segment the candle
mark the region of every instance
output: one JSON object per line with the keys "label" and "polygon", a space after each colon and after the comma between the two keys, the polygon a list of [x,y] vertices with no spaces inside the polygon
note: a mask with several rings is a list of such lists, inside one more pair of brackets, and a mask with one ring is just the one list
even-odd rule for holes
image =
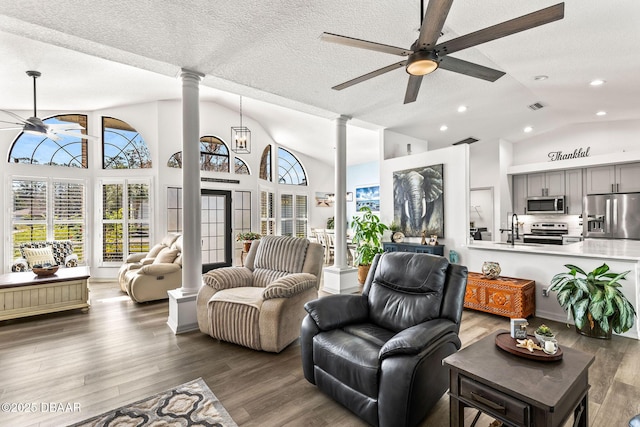
{"label": "candle", "polygon": [[544,348],[547,353],[555,353],[557,349],[557,345],[555,341],[549,340],[545,340],[544,343]]}

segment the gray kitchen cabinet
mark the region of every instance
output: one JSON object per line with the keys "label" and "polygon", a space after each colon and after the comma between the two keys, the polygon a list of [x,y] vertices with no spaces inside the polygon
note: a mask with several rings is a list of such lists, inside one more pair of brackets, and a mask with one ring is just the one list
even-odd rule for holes
{"label": "gray kitchen cabinet", "polygon": [[586,168],[586,194],[599,194],[629,192],[635,192],[640,191],[640,163],[630,163],[626,164],[612,165],[605,166]]}
{"label": "gray kitchen cabinet", "polygon": [[583,213],[583,173],[582,169],[565,170],[565,189],[566,213],[572,215],[579,215]]}
{"label": "gray kitchen cabinet", "polygon": [[519,214],[526,214],[527,181],[527,175],[512,175],[512,208],[514,213]]}
{"label": "gray kitchen cabinet", "polygon": [[565,173],[563,169],[559,171],[553,171],[530,174],[527,175],[527,197],[544,196],[556,196],[565,194]]}

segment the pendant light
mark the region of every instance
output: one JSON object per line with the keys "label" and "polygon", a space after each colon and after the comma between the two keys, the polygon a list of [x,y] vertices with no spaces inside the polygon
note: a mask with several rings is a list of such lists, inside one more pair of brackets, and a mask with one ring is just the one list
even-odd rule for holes
{"label": "pendant light", "polygon": [[236,153],[250,153],[251,143],[251,132],[248,128],[243,126],[242,103],[242,96],[240,96],[240,106],[239,110],[240,114],[240,126],[236,127],[231,127],[231,132],[232,150]]}

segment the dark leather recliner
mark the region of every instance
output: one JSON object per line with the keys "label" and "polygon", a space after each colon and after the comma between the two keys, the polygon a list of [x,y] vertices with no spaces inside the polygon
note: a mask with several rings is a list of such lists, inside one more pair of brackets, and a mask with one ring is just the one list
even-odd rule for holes
{"label": "dark leather recliner", "polygon": [[376,426],[416,426],[449,388],[448,369],[442,365],[442,359],[456,352],[462,346],[458,336],[467,279],[467,267],[451,264],[443,257],[424,254],[394,252],[377,255],[373,262],[361,295],[332,295],[308,302],[305,307],[308,314],[303,321],[301,335],[301,355],[305,378],[370,424]]}

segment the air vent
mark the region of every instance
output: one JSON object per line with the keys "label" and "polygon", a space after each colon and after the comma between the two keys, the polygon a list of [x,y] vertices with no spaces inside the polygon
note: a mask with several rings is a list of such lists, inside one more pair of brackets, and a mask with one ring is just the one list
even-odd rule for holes
{"label": "air vent", "polygon": [[470,144],[474,143],[478,141],[478,139],[471,137],[469,137],[467,138],[452,144],[453,145]]}
{"label": "air vent", "polygon": [[537,102],[535,103],[530,105],[527,107],[534,111],[544,108],[544,105],[539,102]]}

